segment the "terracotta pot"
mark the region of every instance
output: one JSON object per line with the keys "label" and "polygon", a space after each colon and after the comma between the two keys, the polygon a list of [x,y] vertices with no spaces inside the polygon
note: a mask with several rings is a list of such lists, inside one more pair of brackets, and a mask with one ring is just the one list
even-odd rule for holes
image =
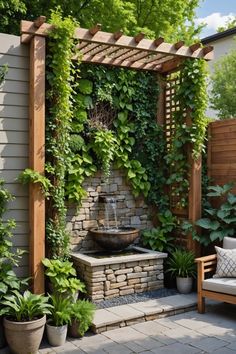
{"label": "terracotta pot", "polygon": [[180,293],[185,294],[189,293],[191,292],[193,283],[193,279],[190,277],[183,277],[185,278],[180,277],[176,277],[176,281],[177,289]]}
{"label": "terracotta pot", "polygon": [[46,321],[46,317],[45,315],[41,318],[33,321],[23,322],[19,322],[11,321],[5,318],[4,319],[4,323],[5,333],[6,339],[12,353],[17,354],[36,354],[38,351],[43,335],[45,325]]}
{"label": "terracotta pot", "polygon": [[79,323],[78,321],[74,319],[68,327],[68,336],[71,337],[75,338],[79,338],[82,336],[78,333],[78,329]]}
{"label": "terracotta pot", "polygon": [[58,326],[60,327],[54,326],[52,325],[50,321],[49,320],[46,324],[47,336],[49,344],[53,346],[60,346],[65,344],[67,334],[68,326],[69,325]]}

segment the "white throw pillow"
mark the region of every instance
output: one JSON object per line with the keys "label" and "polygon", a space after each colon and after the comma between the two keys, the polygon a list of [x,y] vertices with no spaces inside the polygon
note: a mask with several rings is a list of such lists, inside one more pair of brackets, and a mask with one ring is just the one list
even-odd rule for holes
{"label": "white throw pillow", "polygon": [[215,248],[217,255],[217,266],[215,275],[212,277],[219,278],[225,277],[229,277],[231,278],[236,277],[236,249],[225,249],[215,246]]}

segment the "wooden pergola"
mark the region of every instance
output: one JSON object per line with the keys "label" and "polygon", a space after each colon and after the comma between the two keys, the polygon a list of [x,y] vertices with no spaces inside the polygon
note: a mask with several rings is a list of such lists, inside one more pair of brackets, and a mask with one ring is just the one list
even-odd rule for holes
{"label": "wooden pergola", "polygon": [[[190,46],[185,46],[183,40],[173,44],[166,43],[162,37],[153,40],[145,39],[144,34],[140,33],[133,37],[123,35],[122,31],[111,33],[101,31],[101,24],[89,29],[79,28],[75,30],[74,37],[78,42],[77,47],[82,55],[82,62],[114,66],[132,69],[156,72],[162,83],[161,77],[181,68],[181,65],[186,58],[203,58],[210,61],[213,56],[213,46],[202,47],[200,43],[196,43]],[[45,73],[46,39],[49,31],[53,30],[53,25],[47,24],[45,16],[41,16],[33,22],[27,21],[21,21],[21,43],[30,44],[30,100],[29,104],[30,110],[30,168],[44,174],[45,154]],[[29,201],[30,221],[30,248],[29,252],[30,262],[30,271],[33,282],[33,292],[38,293],[44,293],[44,271],[41,261],[45,254],[45,199],[38,185],[33,183],[30,187]],[[188,218],[193,221],[197,220],[201,214],[201,161],[194,161],[189,153],[189,159],[191,164]],[[166,107],[167,97],[171,92],[163,85],[160,93],[157,119],[160,124],[165,124],[171,117],[171,109]],[[189,236],[187,247],[197,252],[197,246]]]}

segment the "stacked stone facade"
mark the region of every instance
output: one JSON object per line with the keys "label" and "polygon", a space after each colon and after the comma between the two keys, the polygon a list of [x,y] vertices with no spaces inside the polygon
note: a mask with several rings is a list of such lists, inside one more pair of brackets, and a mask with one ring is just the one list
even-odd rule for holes
{"label": "stacked stone facade", "polygon": [[74,258],[74,262],[79,276],[86,284],[87,294],[92,301],[99,301],[125,295],[163,288],[163,258],[140,260],[139,261],[123,262],[112,264],[93,266],[84,263]]}
{"label": "stacked stone facade", "polygon": [[72,250],[86,251],[89,250],[99,250],[98,246],[93,241],[90,236],[89,231],[91,228],[98,227],[105,225],[105,207],[104,203],[100,202],[99,195],[104,194],[110,194],[114,196],[116,200],[117,210],[117,216],[118,226],[131,226],[139,229],[152,228],[152,223],[150,220],[150,210],[142,197],[136,198],[133,196],[131,187],[127,181],[124,172],[121,170],[112,170],[112,172],[108,183],[103,183],[102,175],[99,171],[93,178],[89,178],[84,182],[83,186],[87,193],[87,197],[82,200],[81,208],[80,206],[77,211],[75,207],[68,210],[67,223],[67,228],[71,235],[71,246]]}

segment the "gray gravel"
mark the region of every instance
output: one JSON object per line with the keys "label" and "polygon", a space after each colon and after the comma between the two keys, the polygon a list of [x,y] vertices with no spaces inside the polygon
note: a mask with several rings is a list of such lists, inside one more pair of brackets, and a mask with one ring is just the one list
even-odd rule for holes
{"label": "gray gravel", "polygon": [[164,297],[178,294],[178,292],[176,289],[172,289],[162,288],[164,289],[159,289],[157,290],[140,293],[132,294],[128,295],[101,301],[99,302],[94,302],[96,305],[98,309],[107,308],[121,305],[128,304],[145,301],[147,300],[160,298]]}

